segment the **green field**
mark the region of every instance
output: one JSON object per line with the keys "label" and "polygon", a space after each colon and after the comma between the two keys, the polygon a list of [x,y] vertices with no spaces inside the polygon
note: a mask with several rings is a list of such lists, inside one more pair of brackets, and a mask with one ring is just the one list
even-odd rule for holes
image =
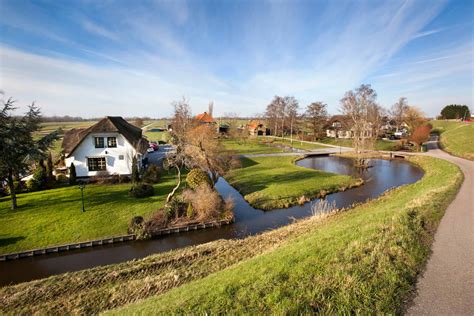
{"label": "green field", "polygon": [[471,160],[474,160],[474,122],[446,121],[442,121],[436,120],[430,122],[433,126],[434,130],[441,132],[441,144],[443,149],[451,154]]}
{"label": "green field", "polygon": [[457,167],[443,160],[419,156],[410,159],[425,170],[425,176],[416,183],[397,188],[376,199],[347,211],[323,217],[311,217],[281,228],[243,239],[221,240],[150,256],[143,259],[58,275],[44,279],[0,288],[0,313],[19,314],[58,314],[97,314],[124,305],[124,309],[112,311],[117,314],[290,314],[310,313],[331,314],[399,314],[403,312],[403,305],[414,289],[417,274],[421,272],[428,256],[433,233],[445,209],[455,194],[462,180],[462,174]]}
{"label": "green field", "polygon": [[0,253],[7,253],[61,244],[88,240],[103,237],[126,234],[129,221],[136,215],[146,216],[163,206],[167,194],[175,184],[175,178],[171,175],[164,175],[161,183],[155,185],[155,196],[136,200],[127,194],[132,184],[101,185],[95,184],[87,185],[84,191],[86,204],[86,212],[82,213],[80,191],[77,186],[73,186],[30,193],[18,194],[18,209],[14,211],[10,210],[10,200],[8,196],[0,198]]}
{"label": "green field", "polygon": [[232,186],[236,188],[253,207],[266,210],[288,207],[292,205],[297,204],[299,200],[306,202],[308,198],[313,198],[319,195],[323,189],[327,193],[337,191],[341,188],[347,188],[356,184],[357,180],[347,176],[324,172],[294,165],[295,157],[260,157],[258,158],[241,158],[242,167],[231,171],[225,178]]}
{"label": "green field", "polygon": [[233,151],[238,154],[257,154],[280,153],[285,151],[281,148],[270,146],[267,139],[261,138],[249,138],[244,140],[234,139],[222,139],[221,142],[225,149]]}

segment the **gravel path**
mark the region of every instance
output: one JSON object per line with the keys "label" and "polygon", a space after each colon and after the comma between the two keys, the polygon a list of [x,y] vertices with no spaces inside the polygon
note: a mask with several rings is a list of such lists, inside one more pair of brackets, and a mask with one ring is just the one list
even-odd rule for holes
{"label": "gravel path", "polygon": [[410,315],[474,315],[474,179],[474,162],[451,155],[437,148],[437,139],[435,138],[428,144],[432,149],[426,154],[435,157],[445,159],[458,165],[464,173],[465,179],[455,199],[448,208],[437,230],[432,248],[432,253],[423,275],[417,281],[417,295],[406,313]]}

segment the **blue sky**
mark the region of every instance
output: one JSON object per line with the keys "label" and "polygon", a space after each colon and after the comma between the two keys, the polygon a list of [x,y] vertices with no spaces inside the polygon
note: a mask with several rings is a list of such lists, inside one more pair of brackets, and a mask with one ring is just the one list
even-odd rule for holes
{"label": "blue sky", "polygon": [[428,115],[437,115],[444,104],[459,103],[473,105],[474,1],[300,1],[134,1],[130,0],[42,1],[0,0],[0,90],[18,100],[18,105],[25,105],[35,100],[46,115],[77,115],[87,117],[111,115],[163,117],[171,114],[171,101],[187,97],[195,113],[204,111],[211,100],[218,115],[232,112],[244,116],[262,113],[274,95],[294,95],[303,107],[314,101],[327,102],[330,113],[338,113],[340,99],[345,92],[363,83],[369,83],[377,90],[379,103],[387,108],[403,96],[408,98],[409,103],[419,107]]}

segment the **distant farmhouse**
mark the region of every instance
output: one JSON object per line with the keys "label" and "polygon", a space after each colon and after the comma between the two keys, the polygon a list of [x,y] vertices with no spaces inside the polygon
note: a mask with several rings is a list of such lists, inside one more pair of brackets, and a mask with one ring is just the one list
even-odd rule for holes
{"label": "distant farmhouse", "polygon": [[263,120],[251,120],[247,125],[247,129],[250,135],[255,136],[259,136],[270,135],[270,129],[268,128]]}
{"label": "distant farmhouse", "polygon": [[135,155],[139,164],[148,147],[148,141],[142,135],[142,130],[126,121],[121,117],[107,116],[91,127],[82,129],[72,129],[65,133],[62,145],[63,151],[65,155],[65,163],[68,168],[72,163],[75,165],[77,177],[87,177],[94,176],[105,172],[109,174],[130,175],[132,172],[132,161]]}

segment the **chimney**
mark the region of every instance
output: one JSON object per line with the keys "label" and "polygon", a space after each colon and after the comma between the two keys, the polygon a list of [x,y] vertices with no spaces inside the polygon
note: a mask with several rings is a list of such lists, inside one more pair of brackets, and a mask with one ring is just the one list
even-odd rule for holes
{"label": "chimney", "polygon": [[213,102],[211,102],[213,101],[209,102],[208,109],[208,113],[212,118],[213,114]]}

